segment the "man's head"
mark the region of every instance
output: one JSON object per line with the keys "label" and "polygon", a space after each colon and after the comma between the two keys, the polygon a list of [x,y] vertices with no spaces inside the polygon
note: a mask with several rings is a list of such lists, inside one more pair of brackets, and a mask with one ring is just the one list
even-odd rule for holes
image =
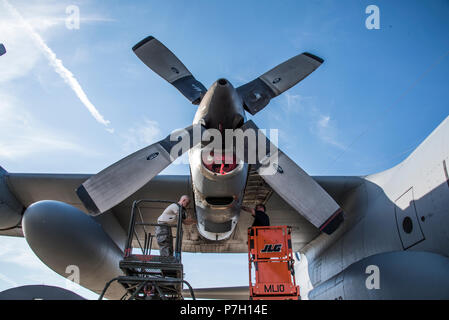
{"label": "man's head", "polygon": [[261,203],[260,203],[256,205],[255,208],[256,211],[261,211],[265,212],[266,210],[265,205]]}
{"label": "man's head", "polygon": [[187,208],[190,203],[190,199],[189,196],[185,195],[183,195],[178,202],[178,204],[185,208]]}

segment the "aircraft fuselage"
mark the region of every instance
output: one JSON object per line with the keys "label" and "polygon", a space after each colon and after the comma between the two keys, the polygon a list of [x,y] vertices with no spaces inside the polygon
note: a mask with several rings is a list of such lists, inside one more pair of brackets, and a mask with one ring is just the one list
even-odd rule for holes
{"label": "aircraft fuselage", "polygon": [[375,174],[360,178],[360,184],[341,198],[340,203],[346,214],[345,223],[331,236],[322,234],[301,249],[297,266],[297,279],[301,289],[302,298],[315,299],[449,299],[449,182],[447,165],[449,161],[449,116],[407,159],[391,169]]}

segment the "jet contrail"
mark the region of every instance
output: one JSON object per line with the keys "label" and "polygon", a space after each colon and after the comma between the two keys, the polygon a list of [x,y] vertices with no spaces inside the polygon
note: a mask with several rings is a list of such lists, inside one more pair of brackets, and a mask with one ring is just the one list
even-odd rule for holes
{"label": "jet contrail", "polygon": [[[106,126],[110,125],[110,121],[104,119],[104,118],[90,101],[79,83],[72,73],[64,66],[61,60],[57,58],[55,53],[48,47],[42,38],[20,14],[7,0],[3,0],[3,3],[10,13],[21,22],[28,31],[30,35],[35,41],[48,60],[50,64],[61,77],[70,87],[95,119],[98,122]],[[113,129],[107,128],[107,132],[113,133]]]}

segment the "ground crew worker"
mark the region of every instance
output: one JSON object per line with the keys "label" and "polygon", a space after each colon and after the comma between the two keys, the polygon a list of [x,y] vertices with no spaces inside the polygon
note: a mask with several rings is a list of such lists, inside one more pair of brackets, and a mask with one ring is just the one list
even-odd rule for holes
{"label": "ground crew worker", "polygon": [[190,199],[187,195],[183,195],[177,203],[170,204],[163,212],[158,218],[157,223],[162,226],[156,226],[155,230],[156,238],[159,248],[160,256],[173,256],[173,238],[171,228],[171,226],[176,226],[178,221],[179,206],[181,206],[181,212],[184,225],[185,224],[191,224],[196,221],[193,219],[186,219],[186,209],[190,203]]}
{"label": "ground crew worker", "polygon": [[252,227],[261,226],[270,226],[270,222],[269,217],[266,213],[266,208],[264,204],[260,203],[256,205],[254,209],[248,207],[242,206],[241,209],[252,214],[253,217],[255,218]]}

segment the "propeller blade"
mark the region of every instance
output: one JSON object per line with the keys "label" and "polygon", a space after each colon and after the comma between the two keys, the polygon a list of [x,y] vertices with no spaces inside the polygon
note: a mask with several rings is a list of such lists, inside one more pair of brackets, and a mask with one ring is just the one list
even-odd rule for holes
{"label": "propeller blade", "polygon": [[181,155],[200,142],[203,129],[201,125],[194,125],[178,131],[176,131],[162,140],[138,151],[117,162],[93,176],[83,183],[76,191],[78,196],[91,215],[97,215],[110,209],[124,200],[138,190]]}
{"label": "propeller blade", "polygon": [[3,44],[0,43],[0,56],[4,55],[6,53],[6,49]]}
{"label": "propeller blade", "polygon": [[292,58],[279,65],[252,81],[237,88],[237,91],[242,98],[247,111],[254,115],[264,108],[268,104],[270,100],[292,87],[305,78],[322,64],[324,60],[316,56],[306,52]]}
{"label": "propeller blade", "polygon": [[315,226],[325,233],[330,234],[335,231],[343,220],[343,211],[335,201],[322,187],[291,159],[273,144],[270,141],[263,133],[259,131],[253,121],[248,121],[243,125],[242,130],[256,130],[257,143],[246,145],[248,156],[250,153],[259,155],[259,152],[263,155],[264,150],[258,150],[261,146],[266,145],[265,157],[258,162],[255,166],[259,175],[269,184],[274,191],[299,213],[303,216]]}
{"label": "propeller blade", "polygon": [[174,86],[193,104],[199,104],[202,98],[207,91],[203,84],[196,80],[184,65],[171,51],[155,38],[151,36],[149,36],[137,44],[132,48],[137,57],[151,69],[160,76]]}

